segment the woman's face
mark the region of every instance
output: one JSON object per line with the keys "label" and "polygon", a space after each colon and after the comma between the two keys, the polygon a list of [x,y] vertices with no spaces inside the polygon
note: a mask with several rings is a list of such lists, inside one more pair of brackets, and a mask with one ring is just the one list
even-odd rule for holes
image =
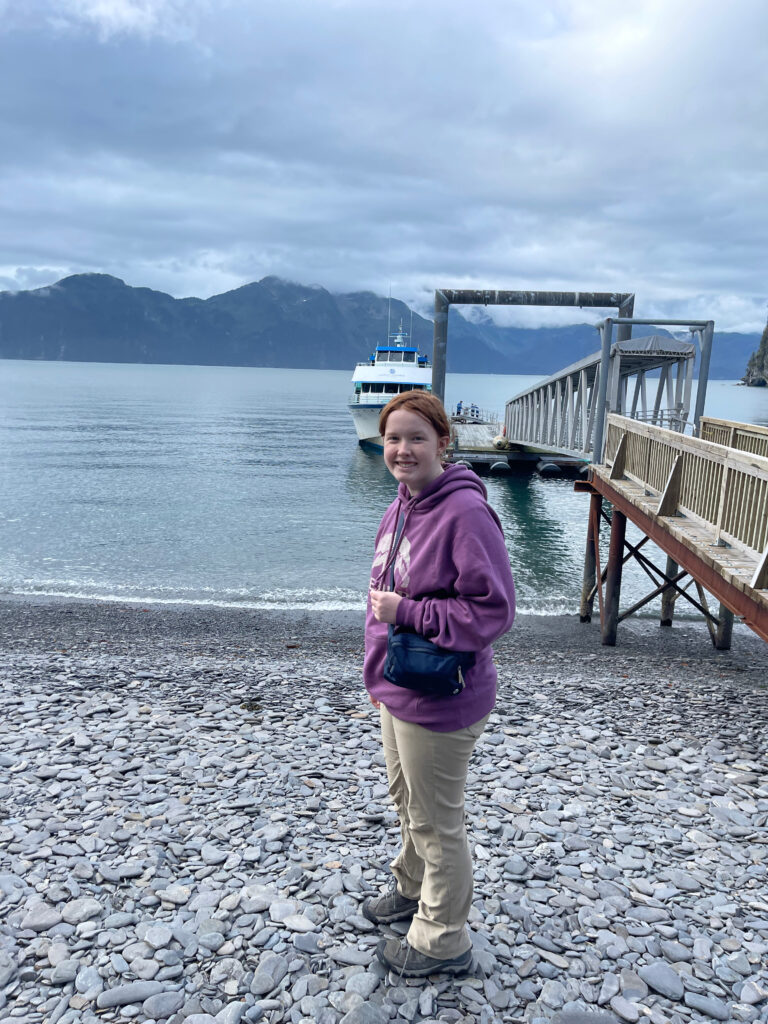
{"label": "woman's face", "polygon": [[405,409],[398,409],[390,414],[387,420],[384,438],[384,461],[389,471],[399,483],[405,483],[411,495],[415,496],[440,475],[443,469],[441,459],[450,440],[448,436],[440,437],[434,427],[419,414]]}

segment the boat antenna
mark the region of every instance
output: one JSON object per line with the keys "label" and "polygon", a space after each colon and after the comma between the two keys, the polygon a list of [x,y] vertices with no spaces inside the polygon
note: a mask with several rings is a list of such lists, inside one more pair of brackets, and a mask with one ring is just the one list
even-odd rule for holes
{"label": "boat antenna", "polygon": [[410,312],[410,333],[409,337],[412,345],[413,343],[413,311],[411,307]]}
{"label": "boat antenna", "polygon": [[387,344],[389,344],[391,328],[391,281],[389,287],[388,312],[388,319],[387,340]]}

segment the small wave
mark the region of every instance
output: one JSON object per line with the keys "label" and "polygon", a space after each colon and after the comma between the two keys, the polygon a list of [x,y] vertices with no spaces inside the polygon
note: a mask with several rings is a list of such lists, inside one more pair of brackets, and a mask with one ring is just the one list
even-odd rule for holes
{"label": "small wave", "polygon": [[[205,607],[259,611],[365,611],[366,593],[347,588],[277,588],[258,593],[246,588],[222,588],[198,587],[193,590],[161,586],[143,586],[87,580],[25,580],[19,584],[0,582],[0,594],[15,597],[51,598],[137,605]],[[571,601],[543,597],[539,600],[527,600],[517,606],[517,615],[521,617],[570,617],[579,613],[578,597]],[[678,609],[675,618],[681,620],[694,620],[698,618],[697,612]],[[651,608],[632,617],[650,621],[658,617],[659,611]],[[596,606],[592,617],[597,618],[599,613]]]}
{"label": "small wave", "polygon": [[50,581],[2,588],[2,593],[10,596],[67,599],[99,602],[143,605],[233,608],[248,610],[305,611],[360,611],[365,609],[365,594],[343,589],[315,590],[309,589],[274,591],[256,594],[245,589],[217,590],[213,588],[200,588],[191,593],[166,587],[133,588],[122,583],[90,587],[82,581]]}

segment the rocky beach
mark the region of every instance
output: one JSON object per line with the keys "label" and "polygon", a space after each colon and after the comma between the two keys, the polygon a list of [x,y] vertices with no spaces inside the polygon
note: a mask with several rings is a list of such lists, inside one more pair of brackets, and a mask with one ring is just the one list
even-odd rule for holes
{"label": "rocky beach", "polygon": [[617,648],[601,648],[598,629],[571,618],[521,617],[497,647],[499,702],[470,766],[466,811],[474,850],[473,971],[456,979],[439,975],[416,983],[387,974],[373,956],[380,932],[359,913],[363,899],[386,885],[399,834],[387,796],[377,717],[362,688],[362,616],[4,599],[0,615],[0,1020],[19,1024],[97,1022],[385,1024],[390,1021],[505,1022],[591,1024],[768,1021],[768,648],[755,635],[737,625],[731,652],[714,651],[702,622],[681,622],[663,631],[650,619],[621,624]]}

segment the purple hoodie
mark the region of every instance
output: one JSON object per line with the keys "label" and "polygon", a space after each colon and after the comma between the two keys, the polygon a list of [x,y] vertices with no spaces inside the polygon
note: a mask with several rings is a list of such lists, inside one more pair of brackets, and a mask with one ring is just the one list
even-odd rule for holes
{"label": "purple hoodie", "polygon": [[393,685],[383,678],[389,626],[375,620],[368,600],[365,635],[364,681],[369,693],[384,704],[394,717],[417,723],[436,732],[447,732],[471,726],[494,708],[496,691],[496,674],[490,644],[511,627],[515,612],[514,585],[500,522],[486,500],[486,491],[478,477],[464,466],[448,465],[442,474],[413,499],[404,483],[399,486],[398,497],[386,511],[377,534],[371,589],[389,589],[393,541],[402,510],[406,519],[395,561],[395,591],[405,595],[397,609],[397,625],[413,629],[447,649],[476,652],[476,664],[465,673],[466,685],[461,694],[445,697],[430,696]]}

